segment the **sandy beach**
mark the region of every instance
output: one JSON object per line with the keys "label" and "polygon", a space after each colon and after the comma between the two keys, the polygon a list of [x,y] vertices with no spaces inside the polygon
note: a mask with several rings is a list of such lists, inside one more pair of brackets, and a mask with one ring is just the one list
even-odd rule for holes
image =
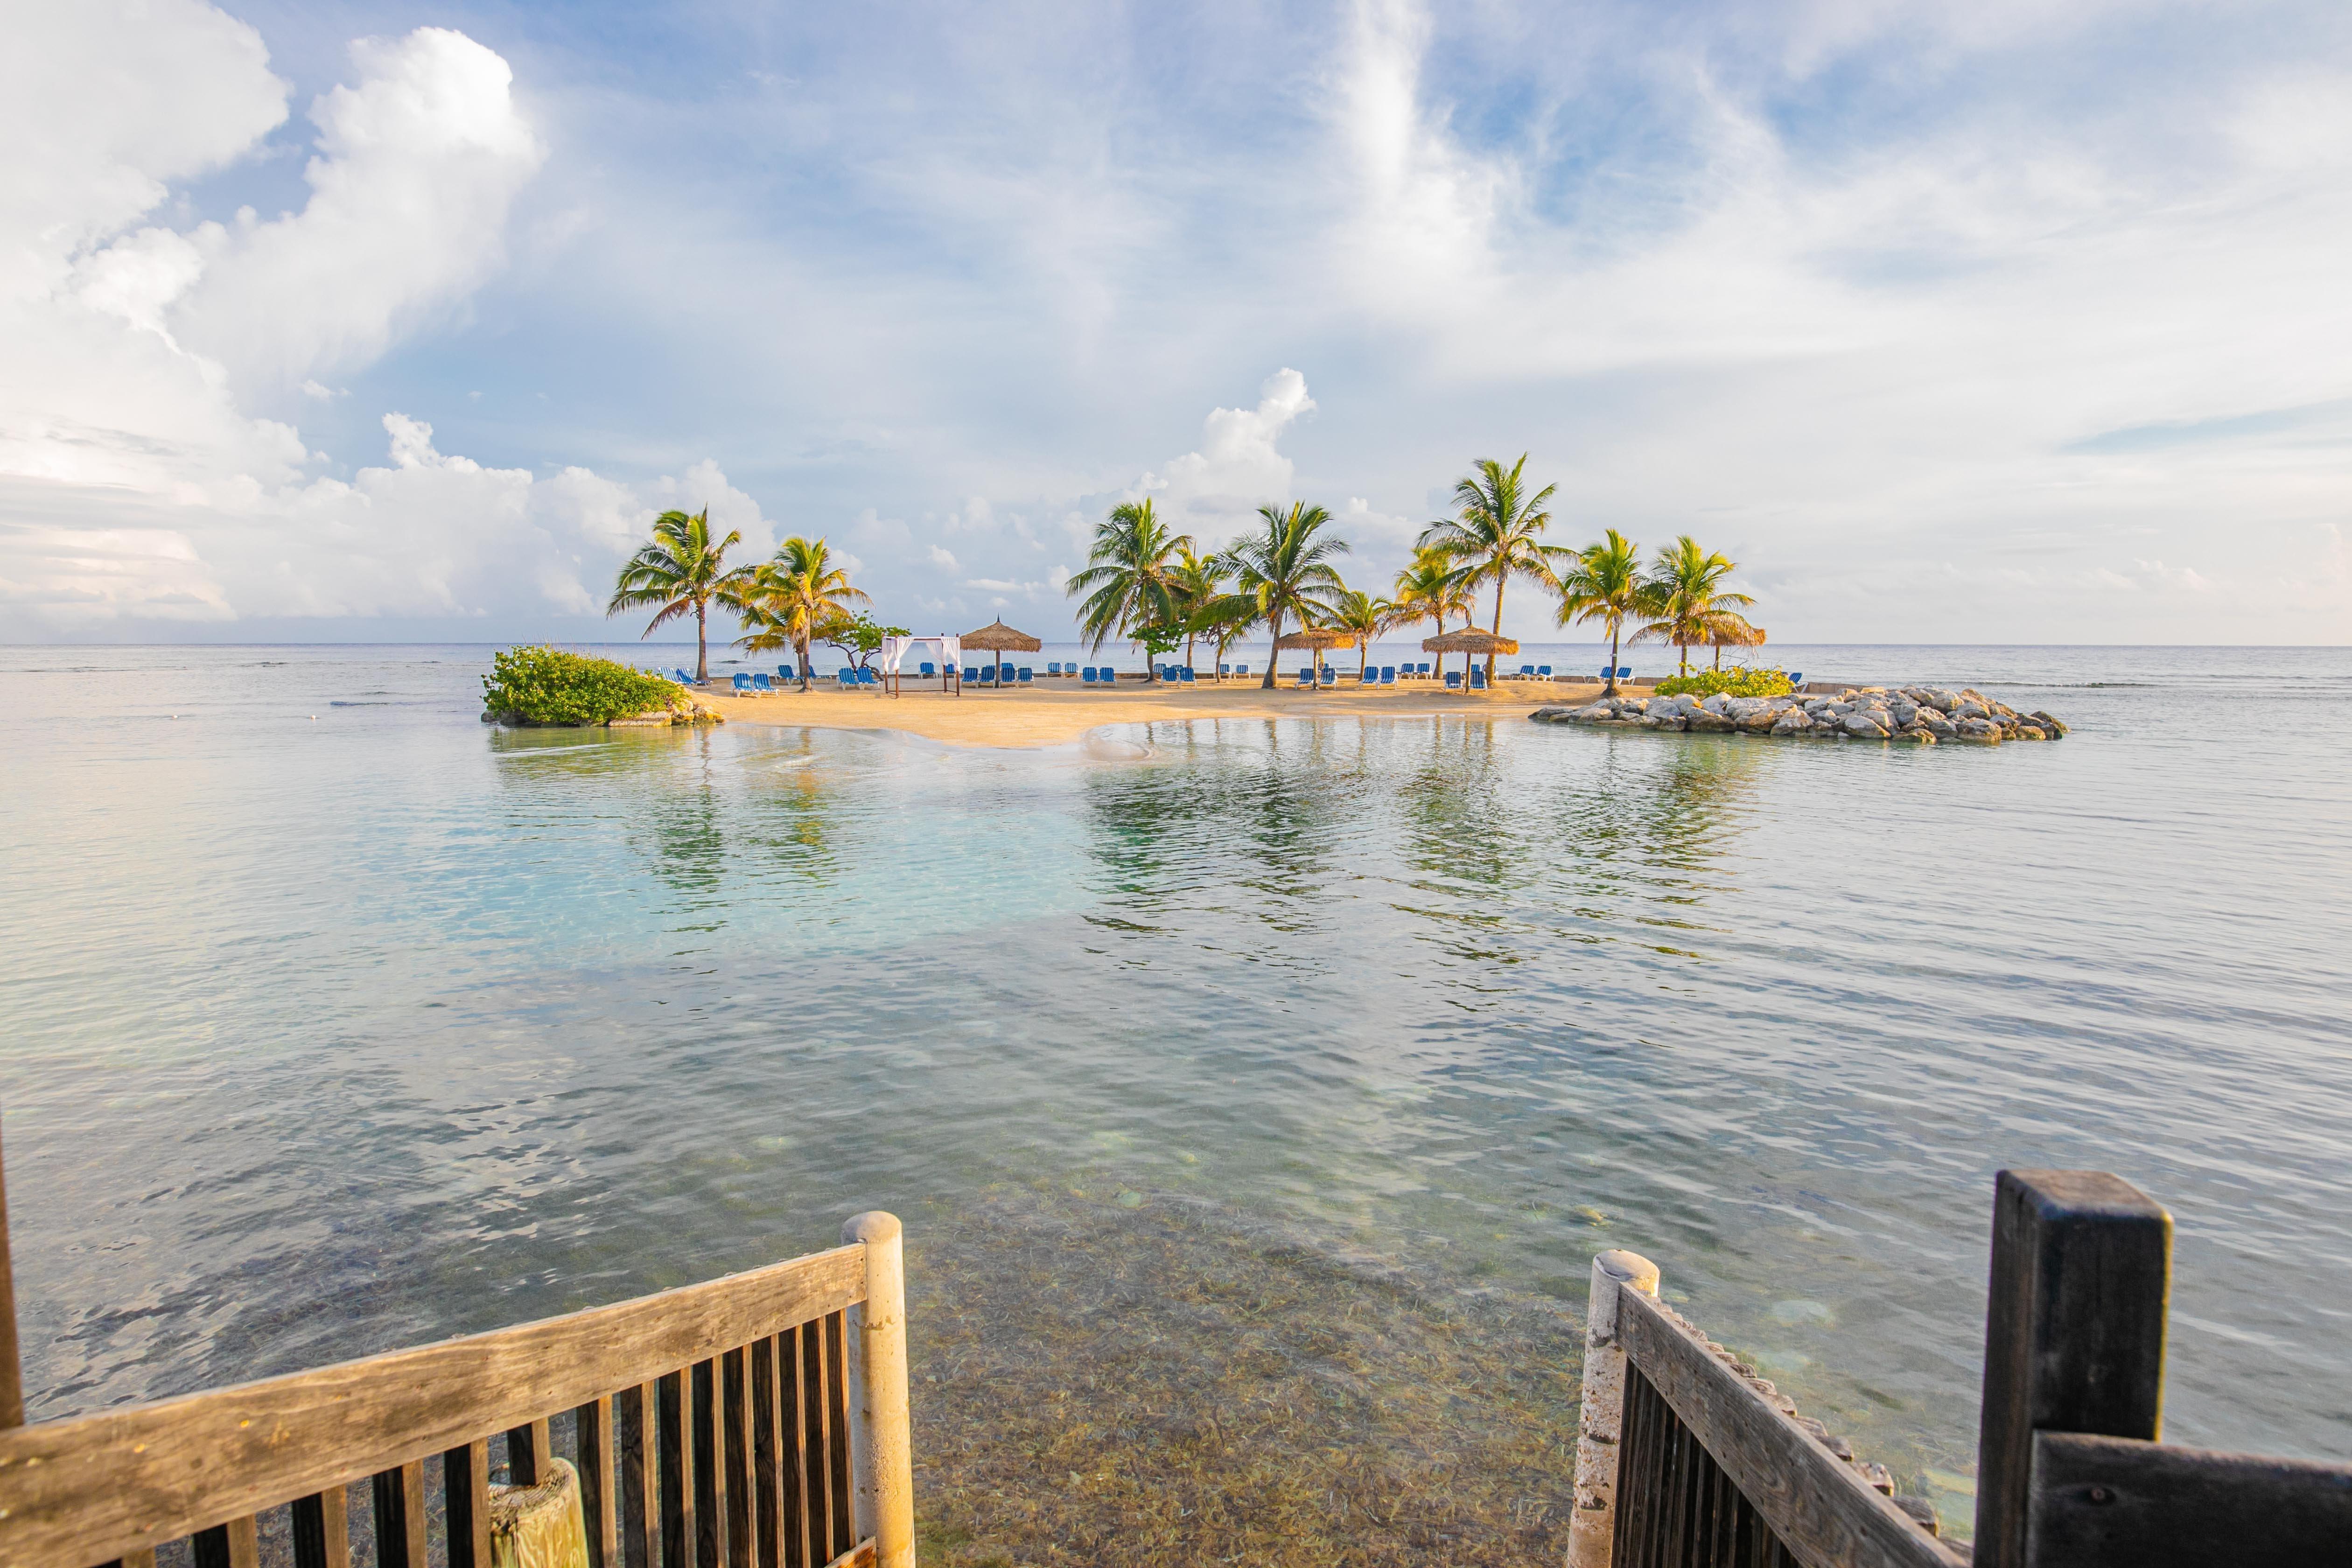
{"label": "sandy beach", "polygon": [[952,744],[1007,748],[1038,748],[1069,743],[1103,726],[1192,718],[1409,717],[1445,714],[1488,716],[1525,712],[1546,703],[1588,699],[1600,690],[1600,682],[1503,681],[1491,690],[1450,692],[1433,682],[1365,689],[1348,683],[1328,689],[1263,689],[1252,681],[1177,687],[1128,680],[1108,689],[1065,679],[1040,679],[1031,687],[995,690],[967,686],[960,696],[908,680],[900,694],[838,690],[830,680],[802,693],[795,687],[770,695],[742,697],[698,688],[697,695],[732,722],[895,730]]}

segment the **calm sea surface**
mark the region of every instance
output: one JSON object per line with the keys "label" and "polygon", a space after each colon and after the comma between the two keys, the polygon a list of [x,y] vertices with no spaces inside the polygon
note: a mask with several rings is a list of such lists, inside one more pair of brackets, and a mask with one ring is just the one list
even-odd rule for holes
{"label": "calm sea surface", "polygon": [[[1774,650],[1812,676],[1966,682],[2074,723],[2063,743],[1916,751],[1588,731],[1490,719],[1164,723],[1125,731],[1147,753],[963,752],[888,735],[740,726],[709,733],[499,732],[476,722],[485,648],[0,649],[8,734],[0,783],[0,1079],[31,1405],[49,1416],[433,1338],[688,1280],[830,1243],[841,1216],[871,1206],[948,1215],[993,1184],[1113,1202],[1190,1194],[1466,1288],[1580,1300],[1591,1252],[1625,1245],[1653,1257],[1686,1311],[1966,1515],[1992,1172],[2003,1164],[2111,1167],[2168,1203],[2179,1223],[2168,1433],[2178,1441],[2352,1456],[2352,651],[1854,647]],[[1598,667],[1584,647],[1527,656]]]}

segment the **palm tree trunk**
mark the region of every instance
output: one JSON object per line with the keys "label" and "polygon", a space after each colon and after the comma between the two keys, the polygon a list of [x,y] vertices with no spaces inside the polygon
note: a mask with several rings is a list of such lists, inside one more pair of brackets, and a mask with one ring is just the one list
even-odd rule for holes
{"label": "palm tree trunk", "polygon": [[1713,668],[1719,673],[1722,646],[1719,642],[1714,645]]}
{"label": "palm tree trunk", "polygon": [[697,679],[698,684],[708,683],[707,642],[707,604],[698,599],[695,603],[698,625],[698,661]]}
{"label": "palm tree trunk", "polygon": [[[1440,650],[1435,663],[1433,679],[1442,685],[1443,679],[1444,653]],[[1436,636],[1442,639],[1444,633],[1444,613],[1437,613],[1434,617],[1436,624]]]}
{"label": "palm tree trunk", "polygon": [[[1492,632],[1498,637],[1507,576],[1498,575]],[[1493,687],[1496,655],[1491,649],[1486,657],[1486,672],[1489,689]]]}
{"label": "palm tree trunk", "polygon": [[1611,634],[1611,649],[1610,665],[1604,695],[1615,697],[1618,693],[1616,670],[1619,658],[1619,638],[1622,623],[1613,616],[1609,623]]}
{"label": "palm tree trunk", "polygon": [[1271,644],[1266,672],[1262,681],[1261,689],[1274,689],[1277,683],[1276,679],[1282,613],[1278,606],[1270,614]]}
{"label": "palm tree trunk", "polygon": [[809,644],[804,638],[794,642],[799,658],[800,689],[804,693],[810,689]]}

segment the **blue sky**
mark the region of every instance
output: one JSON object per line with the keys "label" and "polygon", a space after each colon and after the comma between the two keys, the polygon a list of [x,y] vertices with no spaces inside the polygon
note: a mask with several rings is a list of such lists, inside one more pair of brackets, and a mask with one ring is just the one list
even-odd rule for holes
{"label": "blue sky", "polygon": [[[1212,543],[1265,502],[1320,501],[1356,542],[1350,576],[1377,591],[1472,458],[1518,455],[1559,488],[1554,538],[1696,536],[1733,555],[1780,640],[2352,641],[2352,12],[2338,5],[1175,6],[111,5],[24,5],[5,79],[10,145],[36,149],[0,194],[0,637],[21,640],[601,637],[613,570],[656,510],[709,505],[760,554],[787,532],[824,533],[891,618],[929,631],[1005,618],[1054,637],[1093,520],[1145,493]],[[1508,628],[1541,636],[1548,617],[1530,594]]]}

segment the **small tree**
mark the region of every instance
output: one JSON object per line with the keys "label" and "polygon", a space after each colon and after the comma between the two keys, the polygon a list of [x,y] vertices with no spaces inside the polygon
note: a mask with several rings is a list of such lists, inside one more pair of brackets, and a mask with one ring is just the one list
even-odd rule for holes
{"label": "small tree", "polygon": [[725,603],[749,574],[741,569],[730,571],[723,564],[727,552],[740,542],[740,531],[731,531],[716,542],[711,541],[707,510],[690,515],[679,510],[664,511],[654,522],[652,542],[641,548],[620,571],[606,613],[608,617],[635,607],[659,606],[643,636],[690,612],[697,622],[698,653],[696,681],[708,680],[707,616],[713,597]]}
{"label": "small tree", "polygon": [[880,625],[867,613],[862,611],[853,616],[840,616],[825,623],[816,633],[816,639],[840,650],[854,668],[869,669],[871,659],[880,649],[886,637],[908,636],[908,627]]}

